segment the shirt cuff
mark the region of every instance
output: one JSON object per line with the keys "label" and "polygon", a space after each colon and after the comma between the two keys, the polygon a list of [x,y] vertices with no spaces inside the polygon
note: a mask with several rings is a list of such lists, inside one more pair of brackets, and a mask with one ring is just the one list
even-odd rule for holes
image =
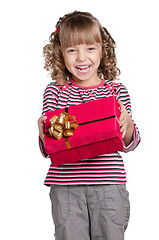
{"label": "shirt cuff", "polygon": [[137,129],[136,125],[134,125],[134,127],[133,140],[128,146],[124,146],[126,145],[124,144],[122,152],[128,153],[126,152],[132,151],[137,147],[141,140],[140,137],[140,135]]}
{"label": "shirt cuff", "polygon": [[39,147],[41,152],[44,158],[45,157],[46,158],[50,156],[47,154],[47,153],[43,143],[39,135]]}

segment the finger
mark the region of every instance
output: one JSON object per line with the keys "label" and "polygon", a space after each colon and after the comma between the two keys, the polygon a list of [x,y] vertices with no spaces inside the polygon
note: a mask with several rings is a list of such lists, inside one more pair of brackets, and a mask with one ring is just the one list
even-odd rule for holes
{"label": "finger", "polygon": [[47,117],[42,115],[38,120],[38,125],[40,124],[44,124],[43,123],[47,118]]}
{"label": "finger", "polygon": [[119,120],[121,121],[125,119],[126,119],[127,115],[127,113],[125,109],[125,108],[122,110],[120,110],[120,115]]}
{"label": "finger", "polygon": [[120,130],[120,131],[122,135],[122,138],[123,140],[126,134],[126,128],[127,127],[123,126],[122,127]]}
{"label": "finger", "polygon": [[119,105],[119,106],[121,113],[124,109],[125,111],[125,107],[122,102],[118,99],[117,101]]}
{"label": "finger", "polygon": [[126,118],[124,117],[120,117],[119,121],[121,128],[126,122]]}
{"label": "finger", "polygon": [[126,123],[125,123],[121,126],[120,131],[122,134],[126,129]]}
{"label": "finger", "polygon": [[125,115],[121,113],[119,119],[120,124],[123,125],[122,122],[124,121],[125,117]]}
{"label": "finger", "polygon": [[43,142],[44,143],[45,136],[45,132],[44,128],[39,128],[39,135],[41,139]]}
{"label": "finger", "polygon": [[44,144],[45,135],[44,122],[47,118],[46,116],[41,116],[38,120],[39,134],[40,137]]}
{"label": "finger", "polygon": [[40,138],[44,144],[45,136],[44,134],[40,135],[39,133]]}
{"label": "finger", "polygon": [[38,121],[39,134],[43,132],[44,132],[44,127],[45,121],[47,117],[43,116],[41,116]]}
{"label": "finger", "polygon": [[44,127],[45,126],[40,126],[39,129],[39,135],[42,136],[45,134]]}
{"label": "finger", "polygon": [[126,129],[125,129],[122,134],[122,138],[123,140],[126,134]]}

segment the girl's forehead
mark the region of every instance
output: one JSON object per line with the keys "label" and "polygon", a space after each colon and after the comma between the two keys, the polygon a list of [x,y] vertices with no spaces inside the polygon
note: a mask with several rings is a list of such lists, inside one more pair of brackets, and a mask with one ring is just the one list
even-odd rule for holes
{"label": "girl's forehead", "polygon": [[88,43],[84,42],[79,44],[77,43],[78,44],[73,44],[66,47],[64,48],[72,48],[70,47],[77,48],[86,48],[91,46],[98,47],[102,45],[99,43],[94,42],[92,43]]}
{"label": "girl's forehead", "polygon": [[60,34],[60,41],[61,47],[66,47],[83,44],[89,44],[102,43],[102,38],[101,33],[98,26],[95,25],[89,28],[83,28],[85,27],[71,29],[71,28],[66,29],[62,29],[61,33]]}

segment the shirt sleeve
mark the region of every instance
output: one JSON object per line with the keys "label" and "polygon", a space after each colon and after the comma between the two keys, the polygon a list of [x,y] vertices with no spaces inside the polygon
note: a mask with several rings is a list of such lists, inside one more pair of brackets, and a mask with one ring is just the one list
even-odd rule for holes
{"label": "shirt sleeve", "polygon": [[[57,86],[51,83],[49,84],[48,84],[44,92],[43,97],[43,106],[42,115],[44,115],[45,117],[46,112],[51,111],[53,111],[57,109],[58,90],[58,87],[55,87]],[[49,156],[46,151],[45,147],[39,135],[39,147],[42,154],[45,158],[48,158]]]}
{"label": "shirt sleeve", "polygon": [[[118,101],[118,99],[122,102],[130,116],[132,119],[131,103],[130,96],[128,92],[128,91],[125,86],[121,84],[116,93],[117,99]],[[134,124],[134,130],[133,137],[133,141],[127,146],[124,145],[123,149],[122,151],[126,153],[130,151],[132,151],[137,147],[141,140],[141,139],[138,127],[137,126],[133,119],[132,120]]]}
{"label": "shirt sleeve", "polygon": [[51,84],[48,84],[44,92],[43,99],[43,107],[42,114],[44,115],[47,113],[45,112],[52,111],[53,111],[57,109],[57,103],[59,92],[58,87],[56,87],[56,85],[49,83]]}

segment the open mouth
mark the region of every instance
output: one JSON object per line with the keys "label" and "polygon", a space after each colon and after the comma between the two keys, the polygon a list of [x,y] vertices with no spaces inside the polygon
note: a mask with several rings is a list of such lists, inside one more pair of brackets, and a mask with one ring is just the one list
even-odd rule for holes
{"label": "open mouth", "polygon": [[89,65],[84,65],[86,66],[76,66],[76,68],[79,72],[83,73],[87,73],[89,71],[90,67]]}

